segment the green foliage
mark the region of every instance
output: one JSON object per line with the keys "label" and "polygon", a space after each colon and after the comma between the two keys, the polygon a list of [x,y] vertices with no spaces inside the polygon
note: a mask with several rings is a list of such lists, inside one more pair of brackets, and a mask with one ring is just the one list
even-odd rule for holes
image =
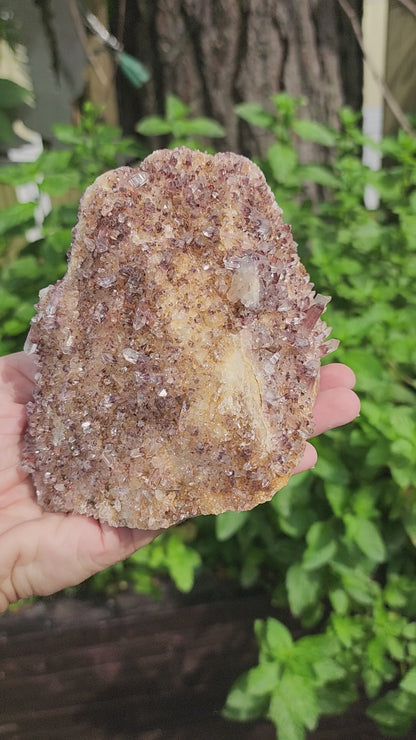
{"label": "green foliage", "polygon": [[191,108],[173,95],[167,95],[165,117],[154,115],[143,118],[136,126],[136,131],[144,136],[170,136],[170,148],[183,145],[193,149],[200,147],[203,140],[215,138],[221,138],[225,136],[225,132],[222,126],[215,120],[205,117],[190,117]]}
{"label": "green foliage", "polygon": [[[241,721],[266,716],[273,721],[277,728],[279,740],[304,740],[307,730],[311,731],[316,728],[320,714],[325,713],[331,693],[345,695],[343,687],[347,674],[346,668],[338,658],[339,644],[329,630],[324,634],[303,637],[294,642],[288,629],[280,621],[270,618],[265,621],[256,621],[255,630],[259,646],[259,664],[240,677],[229,693],[224,710],[225,717]],[[339,712],[345,709],[346,703],[338,699],[335,711]],[[352,699],[350,690],[347,686],[348,697]]]}
{"label": "green foliage", "polygon": [[[416,580],[416,457],[416,386],[414,370],[416,355],[413,327],[416,310],[414,283],[416,272],[416,141],[403,131],[381,143],[381,151],[389,157],[389,167],[374,173],[361,163],[362,136],[357,115],[346,109],[340,112],[340,131],[296,118],[296,108],[285,96],[274,96],[276,114],[265,113],[258,104],[238,106],[237,113],[249,123],[269,129],[277,136],[261,165],[303,251],[303,258],[319,290],[333,295],[327,318],[342,343],[335,359],[348,363],[355,371],[363,409],[354,427],[331,432],[317,442],[319,457],[316,470],[290,482],[265,509],[270,509],[268,521],[274,523],[276,548],[269,548],[269,560],[275,572],[275,603],[286,605],[307,629],[313,626],[318,633],[292,643],[289,656],[306,640],[305,651],[290,663],[271,649],[266,629],[258,631],[260,664],[240,679],[230,692],[225,709],[226,716],[242,720],[266,715],[275,723],[279,738],[302,739],[322,714],[343,711],[363,688],[370,700],[369,715],[390,735],[408,731],[416,718],[414,695],[416,691],[416,605],[413,593]],[[301,164],[296,147],[297,137],[331,148],[330,164]],[[292,561],[276,563],[277,541],[296,542]],[[364,207],[364,187],[374,186],[380,194],[380,206],[372,212]],[[317,202],[310,202],[306,185],[311,182],[325,189]],[[254,527],[252,518],[235,535],[242,543],[247,525]],[[297,704],[296,695],[306,698]],[[318,655],[314,642],[322,647]]]}
{"label": "green foliage", "polygon": [[[71,231],[76,221],[79,198],[84,189],[102,172],[118,165],[127,157],[136,157],[141,153],[133,140],[121,137],[120,129],[100,122],[100,113],[90,105],[86,104],[81,121],[77,126],[58,124],[54,127],[54,135],[62,147],[43,152],[35,162],[4,166],[0,170],[0,182],[15,186],[33,182],[35,195],[32,202],[14,204],[0,211],[0,354],[17,351],[22,348],[39,290],[63,276],[66,268],[66,255],[71,243]],[[27,231],[36,227],[36,215],[45,193],[52,198],[53,208],[43,221],[39,236],[35,241],[28,241]]]}

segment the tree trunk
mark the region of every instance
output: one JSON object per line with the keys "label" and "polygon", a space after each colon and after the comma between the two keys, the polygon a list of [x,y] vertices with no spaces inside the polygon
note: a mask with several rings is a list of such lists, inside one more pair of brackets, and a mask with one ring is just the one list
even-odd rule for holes
{"label": "tree trunk", "polygon": [[[244,101],[257,101],[272,109],[269,98],[272,93],[283,91],[306,98],[305,115],[315,120],[336,125],[338,107],[346,103],[359,107],[361,97],[361,57],[347,20],[335,0],[127,0],[125,8],[125,30],[124,41],[127,51],[137,56],[151,71],[151,81],[135,94],[125,81],[120,84],[121,119],[127,131],[131,131],[138,119],[145,115],[156,113],[163,114],[165,97],[169,93],[174,93],[192,106],[193,113],[213,117],[224,125],[227,135],[220,147],[241,152],[251,157],[263,155],[269,141],[267,133],[238,119],[233,110],[234,104]],[[360,12],[360,0],[351,3]],[[118,19],[112,24],[117,27]]]}

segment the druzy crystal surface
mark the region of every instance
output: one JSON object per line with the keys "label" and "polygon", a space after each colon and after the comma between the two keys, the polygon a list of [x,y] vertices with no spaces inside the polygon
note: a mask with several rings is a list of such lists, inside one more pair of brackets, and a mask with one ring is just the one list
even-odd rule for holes
{"label": "druzy crystal surface", "polygon": [[329,299],[316,294],[297,254],[296,245],[261,171],[246,158],[230,153],[211,155],[182,148],[153,152],[138,169],[123,167],[100,176],[82,197],[66,277],[42,291],[26,347],[38,361],[34,399],[29,403],[24,465],[32,474],[39,502],[46,510],[82,513],[114,525],[157,529],[198,514],[248,509],[271,498],[287,481],[302,455],[312,428],[312,410],[316,394],[321,357],[334,348],[334,340],[325,341],[330,331],[320,317]]}

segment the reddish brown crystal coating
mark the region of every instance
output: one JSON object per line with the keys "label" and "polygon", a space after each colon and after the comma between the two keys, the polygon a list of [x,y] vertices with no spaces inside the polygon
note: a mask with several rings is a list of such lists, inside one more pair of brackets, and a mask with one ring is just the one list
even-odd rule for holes
{"label": "reddish brown crystal coating", "polygon": [[39,502],[46,510],[76,512],[93,516],[112,525],[156,529],[199,514],[248,509],[267,500],[286,483],[302,455],[309,435],[321,356],[333,348],[325,340],[329,331],[320,317],[328,299],[316,295],[296,252],[296,245],[260,169],[243,157],[228,153],[212,156],[182,148],[154,152],[137,170],[123,167],[100,176],[82,197],[67,273],[61,282],[42,291],[31,330],[28,350],[36,353],[38,369],[34,400],[29,405],[24,464],[32,473]]}

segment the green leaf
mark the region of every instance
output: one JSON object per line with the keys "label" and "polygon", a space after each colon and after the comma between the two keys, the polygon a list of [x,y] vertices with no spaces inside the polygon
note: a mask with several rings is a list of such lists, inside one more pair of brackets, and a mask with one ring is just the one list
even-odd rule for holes
{"label": "green leaf", "polygon": [[[0,182],[12,185],[14,186],[24,184],[33,180],[37,172],[37,162],[32,162],[28,163],[19,163],[8,165],[2,165],[0,168]],[[2,138],[0,130],[0,139]]]}
{"label": "green leaf", "polygon": [[303,611],[312,606],[316,603],[319,597],[320,585],[320,581],[316,573],[306,571],[300,563],[294,563],[288,570],[286,576],[286,583],[290,608],[293,614],[297,616],[301,615]]}
{"label": "green leaf", "polygon": [[68,172],[61,174],[47,174],[39,185],[40,190],[52,196],[57,196],[67,192],[73,188],[80,186],[79,173],[74,170],[69,170]]}
{"label": "green leaf", "polygon": [[57,140],[62,143],[72,146],[82,144],[83,140],[82,133],[76,131],[75,127],[68,124],[61,124],[57,123],[52,126],[53,133]]}
{"label": "green leaf", "polygon": [[24,103],[29,102],[32,98],[32,94],[25,88],[8,79],[0,78],[0,109],[8,109],[15,108]]}
{"label": "green leaf", "polygon": [[350,492],[347,486],[339,484],[330,480],[325,480],[324,485],[325,493],[329,503],[336,517],[342,517],[342,516],[349,501],[350,496]]}
{"label": "green leaf", "polygon": [[248,679],[248,674],[242,674],[233,685],[227,697],[225,705],[222,713],[225,718],[236,721],[247,721],[256,719],[265,715],[269,702],[268,695],[256,695],[249,692],[247,687]]}
{"label": "green leaf", "polygon": [[201,136],[211,138],[221,138],[225,136],[225,130],[218,122],[212,119],[204,117],[199,117],[188,120],[180,120],[172,123],[172,132],[176,139],[177,138],[192,136]]}
{"label": "green leaf", "polygon": [[166,100],[166,118],[170,121],[175,121],[180,120],[184,118],[189,114],[190,110],[190,106],[186,104],[178,97],[174,95],[168,94]]}
{"label": "green leaf", "polygon": [[386,640],[386,644],[388,652],[393,659],[399,662],[405,660],[405,648],[403,642],[393,635],[389,635]]}
{"label": "green leaf", "polygon": [[178,589],[183,592],[187,593],[192,589],[195,577],[195,573],[201,563],[201,559],[197,551],[185,545],[183,541],[177,536],[171,535],[167,542],[167,564],[169,573]]}
{"label": "green leaf", "polygon": [[346,593],[343,589],[339,588],[334,588],[329,593],[329,598],[334,610],[338,614],[344,615],[347,613],[349,605],[349,599]]}
{"label": "green leaf", "polygon": [[286,179],[294,170],[297,164],[298,158],[297,153],[293,147],[279,143],[275,143],[270,146],[267,153],[267,159],[270,165],[273,175],[277,182],[284,184]]}
{"label": "green leaf", "polygon": [[279,525],[283,532],[291,537],[298,538],[302,537],[316,519],[317,515],[311,503],[310,496],[310,491],[312,479],[310,473],[304,473],[291,479],[286,487],[277,493],[273,498],[271,504],[274,509],[278,513]]}
{"label": "green leaf", "polygon": [[5,334],[11,336],[17,336],[23,333],[28,331],[29,327],[29,322],[25,322],[24,320],[17,318],[13,318],[4,322],[3,329]]}
{"label": "green leaf", "polygon": [[257,127],[269,129],[273,126],[275,120],[274,116],[265,111],[260,104],[256,103],[247,102],[236,105],[234,109],[238,117],[250,124]]}
{"label": "green leaf", "polygon": [[362,571],[357,568],[356,569],[350,568],[352,569],[345,569],[341,579],[344,587],[348,594],[357,602],[362,605],[367,606],[372,605],[376,596],[378,596],[379,586],[374,582]]}
{"label": "green leaf", "polygon": [[339,642],[333,634],[326,632],[325,633],[305,635],[296,641],[291,659],[291,663],[293,672],[301,674],[300,665],[304,668],[307,663],[312,669],[312,676],[314,666],[323,656],[328,657],[338,656],[339,652]]}
{"label": "green leaf", "polygon": [[409,622],[405,627],[403,630],[403,637],[404,637],[409,640],[416,640],[416,622]]}
{"label": "green leaf", "polygon": [[385,373],[385,369],[379,360],[374,355],[370,355],[368,351],[364,351],[360,349],[351,349],[348,354],[348,361],[355,373],[357,380],[357,390],[367,390],[371,392],[375,382],[380,380]]}
{"label": "green leaf", "polygon": [[266,621],[266,639],[271,651],[276,658],[281,659],[286,656],[287,652],[291,649],[293,642],[290,632],[284,624],[273,618],[268,618]]}
{"label": "green leaf", "polygon": [[372,521],[346,514],[345,521],[348,537],[354,541],[363,553],[376,562],[384,562],[386,558],[386,549],[384,543],[376,525]]}
{"label": "green leaf", "polygon": [[258,696],[271,693],[276,686],[279,680],[279,667],[277,662],[264,662],[249,670],[247,676],[247,689],[251,695]]}
{"label": "green leaf", "polygon": [[331,684],[318,688],[317,693],[319,709],[322,714],[328,714],[337,715],[345,713],[350,705],[357,700],[357,693],[355,687],[351,685],[351,681],[347,680],[346,681],[332,685]]}
{"label": "green leaf", "polygon": [[35,164],[37,171],[46,174],[65,174],[67,169],[71,168],[71,160],[73,153],[68,149],[61,149],[56,150],[54,149],[43,151],[42,153],[38,158]]}
{"label": "green leaf", "polygon": [[397,434],[413,443],[416,443],[416,429],[415,410],[416,409],[402,405],[393,407],[389,415],[390,422],[394,430]]}
{"label": "green leaf", "polygon": [[260,569],[258,564],[262,561],[263,555],[262,549],[257,550],[250,549],[247,553],[242,565],[240,573],[240,582],[243,588],[249,588],[254,585],[259,579]]}
{"label": "green leaf", "polygon": [[339,189],[341,184],[339,180],[328,167],[321,165],[314,165],[304,165],[299,168],[300,177],[304,180],[314,182],[324,187],[335,189]]}
{"label": "green leaf", "polygon": [[384,676],[379,673],[369,666],[364,666],[362,674],[362,677],[364,684],[367,697],[371,699],[375,698],[380,692],[383,682]]}
{"label": "green leaf", "polygon": [[16,295],[10,293],[2,287],[0,287],[0,319],[7,315],[10,310],[16,308],[20,302],[20,298]]}
{"label": "green leaf", "polygon": [[273,618],[269,618],[266,620],[256,620],[254,624],[254,631],[262,654],[268,660],[272,660],[281,662],[285,662],[290,655],[293,645],[292,636],[286,626],[279,621]]}
{"label": "green leaf", "polygon": [[334,556],[337,550],[337,539],[338,535],[332,520],[324,522],[315,522],[311,527],[306,535],[306,539],[308,546],[305,550],[302,565],[305,570],[312,570],[320,568]]}
{"label": "green leaf", "polygon": [[[269,714],[278,728],[279,738],[290,737],[293,731],[298,733],[303,727],[313,731],[316,727],[319,713],[317,700],[312,681],[302,676],[285,671],[284,675],[273,693],[270,705]],[[283,705],[287,708],[288,714],[282,712]],[[293,737],[301,737],[302,735],[294,733]]]}
{"label": "green leaf", "polygon": [[298,136],[305,140],[314,142],[327,147],[331,147],[335,145],[337,141],[337,133],[331,128],[320,123],[308,120],[295,120],[293,123],[293,129]]}
{"label": "green leaf", "polygon": [[294,97],[285,92],[281,92],[270,96],[279,114],[286,124],[292,125],[293,117],[298,107],[307,103],[306,99],[302,97]]}
{"label": "green leaf", "polygon": [[305,731],[303,723],[292,713],[290,705],[288,705],[286,696],[279,687],[272,696],[268,712],[268,716],[276,726],[279,740],[305,740]]}
{"label": "green leaf", "polygon": [[5,208],[0,211],[0,235],[3,235],[25,224],[30,222],[33,218],[35,207],[34,203],[28,202],[30,203],[17,203]]}
{"label": "green leaf", "polygon": [[318,461],[314,471],[315,474],[326,482],[330,482],[339,485],[347,486],[350,480],[350,472],[344,463],[340,455],[328,446],[322,447],[321,445],[317,445],[318,451]]}
{"label": "green leaf", "polygon": [[331,624],[334,629],[336,635],[343,646],[349,649],[356,643],[360,644],[366,637],[366,632],[361,619],[342,615],[332,614],[331,619]]}
{"label": "green leaf", "polygon": [[377,506],[377,498],[373,486],[362,485],[356,490],[352,499],[352,505],[354,513],[357,516],[364,519],[370,519],[378,515]]}
{"label": "green leaf", "polygon": [[136,126],[135,129],[139,134],[146,136],[156,136],[168,134],[172,132],[172,124],[159,116],[154,115],[143,118]]}
{"label": "green leaf", "polygon": [[400,683],[400,688],[411,694],[416,695],[416,667],[412,667],[406,674]]}
{"label": "green leaf", "polygon": [[11,282],[22,282],[24,281],[31,282],[34,278],[38,277],[41,269],[36,259],[33,255],[25,255],[23,256],[19,256],[15,261],[10,264],[5,272],[7,276],[7,281],[10,285]]}
{"label": "green leaf", "polygon": [[403,734],[408,731],[411,727],[416,714],[415,700],[413,695],[405,691],[393,690],[373,703],[367,711],[367,715],[378,723],[387,730]]}
{"label": "green leaf", "polygon": [[249,512],[244,511],[238,512],[231,511],[220,514],[216,517],[215,526],[216,536],[219,541],[225,541],[231,537],[243,527],[249,516]]}
{"label": "green leaf", "polygon": [[346,675],[346,669],[337,663],[337,661],[332,658],[323,658],[314,663],[314,669],[320,685],[324,685],[325,683],[342,680]]}

